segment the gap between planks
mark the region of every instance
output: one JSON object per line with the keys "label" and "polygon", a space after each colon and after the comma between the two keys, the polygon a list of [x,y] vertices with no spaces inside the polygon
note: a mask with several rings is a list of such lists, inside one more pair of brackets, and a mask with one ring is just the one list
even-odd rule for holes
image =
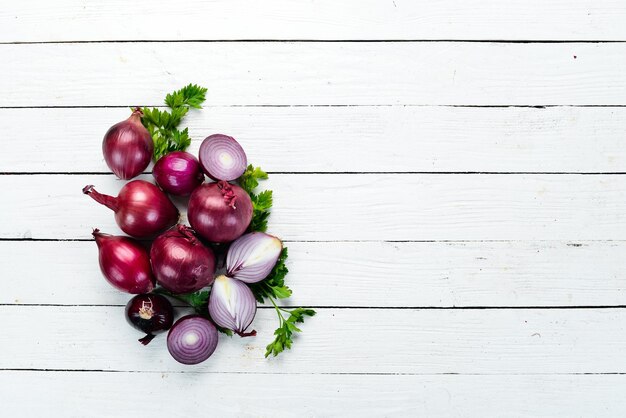
{"label": "gap between planks", "polygon": [[0,42],[0,45],[25,45],[58,44],[91,44],[114,43],[240,43],[350,43],[487,43],[510,44],[562,44],[585,43],[590,44],[613,43],[626,43],[626,40],[621,40],[615,39],[611,40],[593,39],[589,40],[581,39],[566,40],[558,39],[524,39],[520,40],[510,39],[402,39],[287,39],[250,39],[243,38],[239,39],[192,39],[170,40],[131,39],[119,40],[110,39],[108,40],[77,40],[19,41],[10,41]]}
{"label": "gap between planks", "polygon": [[314,375],[345,376],[595,376],[614,375],[619,376],[626,375],[626,372],[602,372],[540,373],[467,373],[447,372],[435,373],[371,372],[292,372],[285,373],[269,372],[208,371],[188,370],[167,371],[149,370],[144,371],[138,370],[98,369],[66,369],[44,368],[0,368],[0,373],[5,372],[38,372],[79,373],[126,373],[131,374],[136,373],[147,374],[212,374],[235,375],[263,375],[272,376],[276,375],[280,376],[285,375],[303,375],[307,376]]}
{"label": "gap between planks", "polygon": [[[339,306],[317,305],[304,305],[301,307],[323,310],[352,310],[410,310],[414,311],[429,310],[567,310],[626,309],[626,305],[539,305],[517,306]],[[0,303],[0,307],[6,306],[7,307],[123,307],[126,305],[120,304],[63,304],[41,303]],[[177,303],[171,303],[175,308],[189,308],[189,305],[185,305]],[[277,304],[278,308],[293,309],[295,306],[287,305]],[[264,309],[273,310],[274,306],[258,306],[257,309]]]}

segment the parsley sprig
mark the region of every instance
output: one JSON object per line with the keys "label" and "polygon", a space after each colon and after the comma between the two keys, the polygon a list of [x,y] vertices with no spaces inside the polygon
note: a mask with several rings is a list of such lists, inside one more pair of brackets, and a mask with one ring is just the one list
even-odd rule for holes
{"label": "parsley sprig", "polygon": [[173,151],[183,151],[190,145],[191,141],[187,128],[179,131],[178,127],[190,108],[200,109],[203,102],[205,101],[207,89],[194,84],[189,84],[181,89],[167,95],[164,103],[170,108],[170,111],[144,107],[142,110],[143,114],[142,121],[143,125],[147,128],[151,135],[154,143],[154,161],[156,161],[164,155]]}
{"label": "parsley sprig", "polygon": [[250,196],[253,206],[253,216],[249,228],[250,231],[258,231],[265,232],[267,229],[267,222],[270,214],[269,210],[271,209],[273,202],[273,192],[269,189],[256,194],[254,191],[259,184],[259,180],[264,180],[268,178],[268,174],[259,167],[254,167],[253,165],[249,165],[244,173],[239,180],[241,186]]}
{"label": "parsley sprig", "polygon": [[[291,348],[293,341],[293,334],[301,331],[295,323],[303,323],[305,316],[313,316],[317,313],[313,309],[297,308],[290,310],[278,307],[275,299],[284,299],[290,297],[292,293],[291,289],[285,285],[285,277],[288,272],[286,261],[288,257],[288,249],[284,247],[273,269],[266,279],[260,282],[249,285],[258,302],[262,303],[269,299],[276,311],[279,319],[279,327],[274,331],[275,338],[266,348],[265,358],[271,355],[276,356],[285,350]],[[260,168],[249,165],[239,180],[241,187],[250,195],[253,205],[253,217],[249,229],[251,231],[266,231],[272,203],[272,190],[267,190],[257,194],[253,191],[259,186],[259,180],[265,180],[269,176]],[[286,318],[284,314],[289,314]]]}
{"label": "parsley sprig", "polygon": [[[267,346],[265,355],[266,359],[270,355],[276,356],[286,349],[291,349],[293,341],[292,337],[294,332],[303,332],[296,325],[296,323],[304,323],[304,316],[313,316],[317,313],[311,309],[301,308],[297,308],[290,311],[277,306],[273,299],[269,298],[274,306],[278,315],[280,324],[279,328],[276,329],[274,333],[276,336],[275,340]],[[289,315],[286,320],[282,313],[283,312],[288,313]]]}

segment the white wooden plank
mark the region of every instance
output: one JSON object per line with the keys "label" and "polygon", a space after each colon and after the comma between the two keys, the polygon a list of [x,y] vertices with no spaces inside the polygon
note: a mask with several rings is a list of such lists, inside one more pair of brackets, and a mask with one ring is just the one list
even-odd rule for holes
{"label": "white wooden plank", "polygon": [[[381,307],[414,306],[553,306],[626,305],[626,258],[622,257],[626,242],[458,242],[434,243],[334,242],[330,243],[289,242],[288,283],[295,295],[282,303],[289,305],[326,306],[376,306]],[[104,281],[99,270],[95,242],[74,242],[0,241],[0,277],[4,278],[0,298],[2,304],[89,304],[124,305],[130,297],[114,289]],[[30,263],[33,257],[37,257],[37,263]]]}
{"label": "white wooden plank", "polygon": [[[196,154],[202,139],[214,132],[229,133],[240,140],[252,161],[270,171],[300,172],[457,171],[622,172],[626,166],[626,150],[623,145],[623,128],[626,124],[626,108],[562,107],[540,109],[528,108],[391,107],[212,107],[190,114],[185,121],[194,139],[189,151]],[[3,139],[10,143],[0,155],[0,172],[109,172],[102,158],[101,140],[108,127],[127,116],[128,110],[115,108],[0,109],[0,125],[4,126]]]}
{"label": "white wooden plank", "polygon": [[340,43],[121,43],[0,45],[0,56],[7,57],[0,62],[0,106],[63,106],[161,104],[165,93],[190,82],[200,83],[209,89],[207,105],[282,105],[344,104],[355,105],[378,104],[535,105],[554,104],[577,105],[602,105],[623,104],[626,93],[626,43],[525,44],[465,43]]}
{"label": "white wooden plank", "polygon": [[160,372],[185,370],[210,372],[273,373],[412,373],[420,374],[449,373],[507,374],[512,373],[626,373],[623,348],[626,343],[626,309],[409,310],[367,309],[318,309],[318,314],[302,325],[303,332],[286,355],[268,360],[263,357],[267,343],[271,341],[278,322],[274,309],[259,310],[253,324],[258,333],[257,337],[245,338],[221,336],[217,350],[207,362],[191,367],[179,364],[170,358],[161,336],[146,347],[135,341],[142,335],[125,323],[122,307],[2,306],[3,330],[0,337],[3,355],[0,359],[0,368],[73,369],[156,371]]}
{"label": "white wooden plank", "polygon": [[[263,185],[274,190],[275,204],[269,230],[285,240],[563,240],[626,240],[626,217],[623,208],[626,203],[626,177],[617,175],[447,175],[438,174],[418,175],[306,175],[274,175]],[[0,211],[9,222],[0,230],[1,238],[89,238],[93,227],[112,233],[119,233],[112,212],[81,193],[85,185],[94,184],[100,192],[115,195],[124,183],[111,175],[0,175],[0,189],[4,191]],[[181,205],[184,222],[186,211]]]}
{"label": "white wooden plank", "polygon": [[214,1],[190,0],[182,4],[159,0],[150,1],[140,0],[129,3],[117,0],[103,2],[94,0],[57,0],[53,4],[39,0],[27,0],[4,4],[0,14],[0,24],[4,29],[0,37],[0,41],[30,41],[121,40],[150,39],[158,40],[203,39],[558,39],[626,39],[623,22],[626,15],[624,4],[618,0],[572,1],[510,0],[504,3],[496,0],[471,0],[415,1],[405,0],[383,1],[378,0],[334,2],[330,0],[299,2],[284,0],[259,3],[252,0],[234,1]]}
{"label": "white wooden plank", "polygon": [[[8,416],[32,417],[51,416],[83,418],[87,410],[90,417],[149,417],[195,416],[201,411],[210,411],[210,416],[229,417],[292,417],[296,414],[301,417],[401,417],[412,416],[445,417],[513,417],[552,418],[556,416],[583,417],[613,417],[621,415],[626,405],[622,389],[626,382],[626,377],[618,375],[530,376],[444,376],[316,375],[247,375],[172,373],[147,374],[137,373],[56,372],[52,373],[0,371],[0,386],[4,413]],[[159,402],[142,401],[158,397]]]}

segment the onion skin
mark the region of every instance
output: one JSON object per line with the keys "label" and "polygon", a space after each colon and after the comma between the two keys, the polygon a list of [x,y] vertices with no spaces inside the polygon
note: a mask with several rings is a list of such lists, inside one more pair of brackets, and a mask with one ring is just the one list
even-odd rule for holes
{"label": "onion skin", "polygon": [[168,350],[174,359],[180,363],[188,365],[198,364],[204,361],[210,357],[216,349],[218,341],[218,332],[216,327],[209,320],[198,315],[188,315],[179,319],[169,331],[167,339],[167,344]]}
{"label": "onion skin", "polygon": [[203,140],[199,150],[199,159],[203,170],[211,179],[216,180],[232,181],[238,178],[245,172],[247,165],[247,158],[245,152],[239,143],[232,137],[221,134],[213,134]]}
{"label": "onion skin", "polygon": [[159,284],[172,293],[185,293],[194,292],[211,284],[214,280],[215,264],[215,257],[212,251],[201,243],[194,235],[192,229],[183,225],[178,225],[177,227],[162,234],[155,240],[151,247],[150,254],[154,274]]}
{"label": "onion skin", "polygon": [[277,238],[271,235],[260,232],[253,232],[242,236],[232,243],[228,251],[226,261],[227,275],[231,277],[247,283],[255,283],[263,280],[269,275],[276,263],[279,257],[283,247],[282,242]]}
{"label": "onion skin", "polygon": [[103,140],[102,147],[104,158],[107,165],[118,178],[127,180],[135,177],[146,169],[149,164],[153,154],[154,148],[154,144],[149,132],[142,124],[141,119],[143,114],[139,108],[136,108],[129,118],[112,126],[106,133]]}
{"label": "onion skin", "polygon": [[153,175],[157,184],[166,192],[178,196],[188,196],[197,187],[204,182],[204,176],[199,161],[190,153],[182,151],[176,151],[167,154],[159,159],[156,163],[153,169]]}
{"label": "onion skin", "polygon": [[148,252],[136,241],[127,237],[115,236],[101,233],[98,229],[94,229],[93,234],[99,250],[99,262],[101,271],[107,281],[113,286],[119,290],[128,293],[134,294],[147,293],[153,290],[154,284],[154,279],[151,268]]}
{"label": "onion skin", "polygon": [[252,322],[255,316],[257,308],[256,300],[252,292],[246,284],[236,279],[222,275],[216,278],[210,293],[209,306],[209,313],[214,322],[221,327],[229,329],[233,331],[242,337],[252,336],[256,335],[256,331],[245,332]]}
{"label": "onion skin", "polygon": [[203,184],[194,191],[190,197],[188,208],[188,219],[193,229],[202,237],[211,242],[220,243],[230,242],[241,236],[247,229],[252,219],[253,209],[250,197],[240,186],[221,181],[216,183]]}
{"label": "onion skin", "polygon": [[177,209],[164,192],[151,183],[141,180],[133,180],[122,187],[117,197],[110,196],[98,193],[92,185],[85,186],[82,193],[87,194],[99,203],[106,206],[115,212],[115,220],[119,227],[127,234],[137,238],[150,238],[172,226],[178,221],[179,213]]}
{"label": "onion skin", "polygon": [[125,310],[125,316],[128,323],[134,328],[147,334],[144,338],[137,340],[144,345],[149,344],[152,339],[158,334],[166,331],[172,326],[174,315],[173,308],[168,299],[161,295],[155,294],[141,294],[132,298],[127,304]]}

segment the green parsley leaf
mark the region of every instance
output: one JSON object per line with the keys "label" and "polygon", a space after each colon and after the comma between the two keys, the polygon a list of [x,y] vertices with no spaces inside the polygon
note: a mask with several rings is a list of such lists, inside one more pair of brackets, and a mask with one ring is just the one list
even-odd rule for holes
{"label": "green parsley leaf", "polygon": [[273,201],[272,190],[267,190],[262,192],[257,195],[253,192],[259,184],[259,180],[264,180],[268,178],[268,174],[260,168],[249,165],[244,173],[239,179],[239,184],[249,195],[253,204],[253,216],[248,231],[253,232],[258,231],[265,232],[267,229],[267,224]]}
{"label": "green parsley leaf", "polygon": [[200,109],[202,104],[205,100],[207,89],[194,84],[189,84],[181,89],[172,93],[167,95],[165,101],[166,105],[171,108],[183,107],[184,106]]}
{"label": "green parsley leaf", "polygon": [[268,174],[259,167],[255,167],[250,164],[246,169],[246,170],[243,174],[239,179],[239,183],[242,188],[247,192],[252,193],[259,183],[258,180],[264,180],[268,178]]}
{"label": "green parsley leaf", "polygon": [[235,334],[234,333],[232,330],[225,328],[220,327],[216,325],[215,325],[218,331],[230,337],[231,337]]}
{"label": "green parsley leaf", "polygon": [[147,128],[151,135],[154,143],[154,161],[156,161],[164,155],[173,151],[184,151],[191,143],[187,128],[181,131],[177,129],[190,108],[201,108],[201,105],[205,100],[207,89],[198,86],[194,84],[190,84],[166,96],[165,103],[170,107],[170,111],[144,107],[142,110],[143,114],[142,121],[143,125]]}
{"label": "green parsley leaf", "polygon": [[274,193],[270,190],[266,190],[257,195],[251,192],[249,193],[253,206],[253,216],[249,228],[250,231],[258,231],[265,232],[267,229],[267,222],[270,214],[269,210],[272,206],[273,202],[272,194]]}
{"label": "green parsley leaf", "polygon": [[266,279],[260,282],[249,284],[249,286],[258,301],[262,303],[265,301],[265,298],[273,298],[284,299],[290,297],[292,293],[291,289],[285,285],[285,277],[289,271],[285,264],[288,257],[288,250],[285,246],[281,252],[276,264]]}
{"label": "green parsley leaf", "polygon": [[[286,349],[291,349],[293,341],[293,332],[302,332],[295,324],[304,322],[305,316],[313,317],[316,313],[313,309],[299,308],[290,311],[285,309],[279,308],[275,305],[281,324],[274,332],[275,338],[271,343],[267,345],[266,350],[265,357],[272,355],[275,357]],[[280,311],[290,313],[289,317],[286,320]]]}

